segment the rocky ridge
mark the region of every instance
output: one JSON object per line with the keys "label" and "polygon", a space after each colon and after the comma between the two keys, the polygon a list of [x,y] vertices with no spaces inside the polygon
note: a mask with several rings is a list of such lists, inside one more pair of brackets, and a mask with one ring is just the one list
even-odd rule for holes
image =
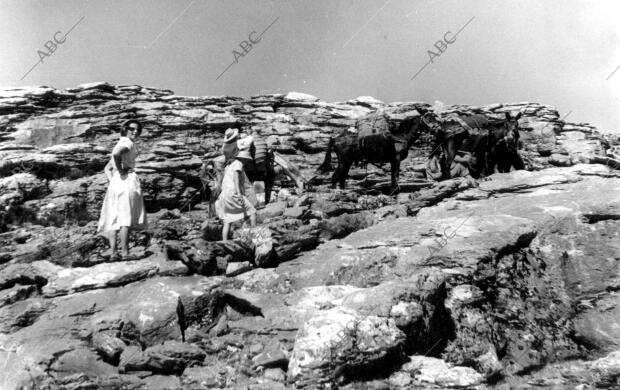
{"label": "rocky ridge", "polygon": [[[553,107],[534,103],[499,104],[482,107],[450,106],[441,113],[480,113],[491,116],[521,111],[522,151],[528,170],[493,175],[474,185],[460,180],[426,184],[421,167],[430,143],[424,134],[403,166],[403,182],[409,186],[396,197],[380,193],[387,176],[379,167],[353,171],[347,192],[327,189],[316,176],[314,189],[299,195],[283,177],[278,183],[278,201],[258,211],[262,229],[268,229],[276,259],[262,266],[251,256],[256,247],[223,246],[212,240],[219,235],[219,223],[209,217],[198,173],[203,156],[217,150],[226,127],[244,125],[258,129],[274,148],[300,167],[306,178],[314,176],[329,137],[354,125],[357,118],[376,109],[385,109],[391,121],[432,111],[433,107],[421,102],[387,104],[368,97],[330,104],[308,95],[296,93],[239,98],[231,97],[182,97],[165,90],[93,83],[66,90],[45,87],[5,90],[0,93],[0,197],[1,201],[0,340],[0,388],[224,388],[406,388],[617,387],[620,374],[618,271],[620,203],[614,195],[620,188],[615,137],[601,135],[590,125],[565,123]],[[115,127],[130,116],[140,118],[146,125],[138,164],[145,189],[150,229],[134,236],[132,251],[140,260],[111,263],[102,252],[105,245],[93,232],[107,183],[102,171],[116,138]],[[244,230],[237,230],[237,242],[243,243]],[[209,267],[196,269],[209,258]]]}

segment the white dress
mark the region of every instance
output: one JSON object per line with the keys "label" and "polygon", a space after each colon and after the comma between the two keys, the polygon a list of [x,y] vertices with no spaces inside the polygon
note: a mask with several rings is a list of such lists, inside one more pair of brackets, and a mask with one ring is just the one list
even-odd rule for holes
{"label": "white dress", "polygon": [[[97,230],[98,233],[105,233],[111,231],[116,231],[123,227],[129,227],[132,229],[143,229],[147,227],[147,221],[143,198],[139,179],[135,172],[131,171],[124,180],[122,179],[113,162],[113,158],[111,156],[113,169],[112,178],[110,181],[103,203]],[[135,166],[135,160],[138,154],[137,148],[131,140],[127,137],[121,137],[119,141],[112,151],[112,156],[122,148],[127,148],[129,151],[122,155],[122,160],[123,166],[133,169]]]}
{"label": "white dress", "polygon": [[[226,166],[223,177],[221,187],[221,192],[215,204],[216,211],[219,217],[226,222],[234,222],[242,219],[255,213],[256,197],[251,184],[247,178],[243,170],[243,166],[240,160],[235,160]],[[234,176],[238,174],[241,171],[241,181],[240,185],[245,191],[245,196],[238,198],[234,197],[235,191]]]}

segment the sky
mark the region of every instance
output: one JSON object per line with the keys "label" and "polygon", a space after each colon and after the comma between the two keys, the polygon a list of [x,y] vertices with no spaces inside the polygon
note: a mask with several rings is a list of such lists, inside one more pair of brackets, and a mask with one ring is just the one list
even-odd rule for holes
{"label": "sky", "polygon": [[87,82],[106,81],[112,84],[135,84],[173,90],[176,94],[195,96],[249,96],[261,93],[305,92],[326,101],[343,101],[369,95],[385,102],[419,101],[477,105],[528,101],[548,104],[557,108],[567,121],[591,123],[603,131],[620,133],[620,1],[534,0],[503,1],[493,0],[454,1],[418,0],[37,0],[0,0],[0,87],[45,85],[65,89]]}

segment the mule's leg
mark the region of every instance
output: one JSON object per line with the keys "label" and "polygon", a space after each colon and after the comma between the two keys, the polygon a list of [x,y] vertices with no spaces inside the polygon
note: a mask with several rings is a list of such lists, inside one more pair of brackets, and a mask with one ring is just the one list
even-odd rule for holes
{"label": "mule's leg", "polygon": [[482,164],[482,175],[486,177],[486,176],[490,175],[489,162],[490,154],[487,150],[483,155],[484,156],[484,160]]}
{"label": "mule's leg", "polygon": [[273,185],[273,176],[270,177],[268,172],[266,175],[264,179],[264,191],[265,205],[266,205],[270,202]]}
{"label": "mule's leg", "polygon": [[338,182],[339,184],[340,180],[340,179],[342,175],[343,167],[342,162],[341,164],[341,159],[339,158],[338,164],[332,176],[332,189],[335,189]]}
{"label": "mule's leg", "polygon": [[441,180],[445,180],[449,178],[449,169],[447,169],[447,167],[446,148],[442,146],[442,153],[440,159],[440,164],[441,174],[442,172]]}
{"label": "mule's leg", "polygon": [[513,164],[515,170],[524,170],[525,168],[525,164],[523,160],[518,151],[514,151],[513,153],[512,166]]}
{"label": "mule's leg", "polygon": [[494,147],[487,153],[486,162],[486,176],[491,175],[495,173],[496,157],[495,147]]}
{"label": "mule's leg", "polygon": [[450,174],[451,166],[456,154],[457,143],[455,139],[455,137],[450,137],[446,142],[446,147],[444,150],[446,157],[446,170],[447,178],[450,178]]}
{"label": "mule's leg", "polygon": [[348,176],[349,171],[352,164],[352,162],[346,161],[345,161],[342,167],[341,175],[339,179],[339,184],[341,189],[344,189],[345,187],[346,180]]}
{"label": "mule's leg", "polygon": [[401,159],[399,154],[396,154],[394,158],[392,159],[391,164],[391,181],[392,193],[395,193],[399,188],[399,183],[398,185],[399,177],[400,163]]}
{"label": "mule's leg", "polygon": [[510,172],[511,166],[511,162],[512,156],[510,155],[510,151],[505,148],[502,148],[496,156],[496,162],[498,170],[501,173],[505,173]]}
{"label": "mule's leg", "polygon": [[273,185],[275,178],[275,173],[273,164],[273,160],[266,162],[264,179],[265,193],[265,204],[268,204],[270,202]]}

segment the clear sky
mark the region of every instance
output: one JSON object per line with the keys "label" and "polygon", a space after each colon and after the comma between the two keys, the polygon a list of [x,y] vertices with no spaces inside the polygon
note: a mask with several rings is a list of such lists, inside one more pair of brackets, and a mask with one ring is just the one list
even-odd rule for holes
{"label": "clear sky", "polygon": [[[589,122],[605,131],[620,132],[620,1],[534,0],[505,1],[491,0],[467,1],[408,0],[104,0],[0,0],[0,86],[44,85],[63,88],[94,81],[107,81],[112,84],[135,84],[170,89],[181,95],[220,95],[249,96],[254,94],[296,91],[308,93],[327,101],[342,101],[368,94],[385,102],[418,100],[479,105],[500,102],[536,101],[556,106],[568,121]],[[36,52],[51,53],[44,45],[55,37],[62,42],[49,57]],[[444,38],[450,41],[442,53],[433,45]],[[257,42],[245,51],[238,45],[251,39]]]}

